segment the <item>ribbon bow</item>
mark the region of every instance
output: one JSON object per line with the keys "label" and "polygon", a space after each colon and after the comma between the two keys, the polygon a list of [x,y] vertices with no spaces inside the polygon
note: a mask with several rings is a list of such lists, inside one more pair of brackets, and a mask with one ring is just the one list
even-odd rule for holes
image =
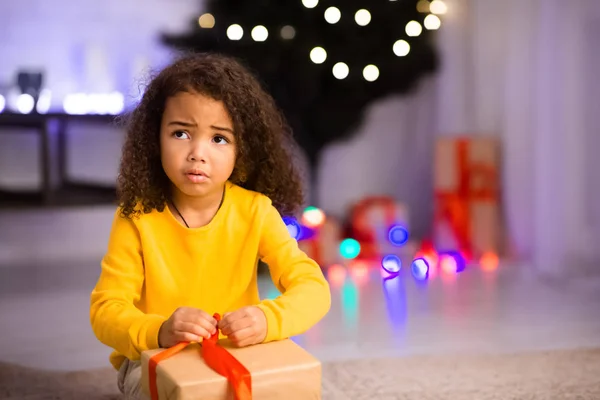
{"label": "ribbon bow", "polygon": [[[252,400],[251,377],[250,372],[230,353],[224,348],[218,345],[219,328],[209,339],[202,340],[200,352],[207,365],[219,374],[225,377],[233,387],[236,400]],[[186,348],[191,342],[181,342],[176,345],[152,356],[149,361],[149,383],[151,399],[158,400],[157,379],[156,368],[160,362],[171,357]],[[214,314],[214,318],[218,321],[221,319],[220,314]]]}

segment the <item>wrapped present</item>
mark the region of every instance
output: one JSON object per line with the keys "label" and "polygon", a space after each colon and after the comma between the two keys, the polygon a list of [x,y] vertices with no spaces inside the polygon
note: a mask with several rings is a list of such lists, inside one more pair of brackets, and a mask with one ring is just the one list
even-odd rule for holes
{"label": "wrapped present", "polygon": [[338,221],[328,216],[321,225],[312,229],[312,233],[309,237],[303,238],[298,243],[301,250],[323,267],[329,266],[340,262],[339,244],[342,239],[342,228]]}
{"label": "wrapped present", "polygon": [[361,245],[361,251],[360,256],[363,258],[376,258],[386,253],[392,253],[397,252],[398,247],[405,245],[408,241],[409,231],[409,215],[406,205],[390,197],[383,196],[381,197],[369,197],[362,200],[353,207],[351,215],[351,221],[352,235]]}
{"label": "wrapped present", "polygon": [[202,345],[182,343],[170,349],[146,351],[142,353],[142,389],[153,400],[200,400],[204,399],[219,400],[303,399],[321,399],[321,365],[319,361],[289,339],[241,348],[233,347],[227,339],[217,341],[218,333],[211,339],[205,340]]}
{"label": "wrapped present", "polygon": [[437,140],[435,152],[434,179],[435,201],[434,226],[434,245],[439,250],[460,250],[467,258],[478,257],[489,252],[500,254],[502,224],[499,209],[499,182],[500,144],[497,139],[487,137],[445,138]]}

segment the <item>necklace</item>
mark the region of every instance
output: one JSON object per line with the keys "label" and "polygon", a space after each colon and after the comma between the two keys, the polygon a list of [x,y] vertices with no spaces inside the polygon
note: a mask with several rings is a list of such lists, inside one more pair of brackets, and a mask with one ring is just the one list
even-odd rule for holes
{"label": "necklace", "polygon": [[[177,213],[184,223],[187,228],[190,228],[188,224],[183,216],[176,206],[172,200],[171,201],[171,205],[172,203],[173,207]],[[223,203],[225,195],[225,187],[224,187],[221,201],[217,210],[217,212],[219,211]]]}
{"label": "necklace", "polygon": [[189,226],[185,219],[178,209],[175,205],[173,201],[171,201],[171,205],[172,204],[174,209],[175,209],[177,213],[180,217],[188,229],[189,227]]}

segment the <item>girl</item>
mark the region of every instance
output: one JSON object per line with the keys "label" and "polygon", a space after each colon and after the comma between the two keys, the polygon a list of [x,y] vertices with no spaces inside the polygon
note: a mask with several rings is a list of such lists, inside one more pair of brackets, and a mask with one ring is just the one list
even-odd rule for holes
{"label": "girl", "polygon": [[[149,85],[139,105],[133,112],[127,131],[118,180],[119,206],[115,214],[106,254],[102,260],[100,277],[91,295],[91,325],[98,339],[115,350],[109,360],[119,372],[119,388],[129,398],[141,398],[140,355],[144,350],[170,347],[181,341],[202,341],[217,330],[239,347],[283,339],[305,332],[329,312],[331,292],[319,266],[297,247],[281,217],[294,213],[303,201],[300,180],[286,149],[291,142],[287,127],[272,98],[264,92],[255,78],[233,59],[215,55],[195,55],[182,58],[161,72]],[[278,299],[260,301],[257,284],[257,262],[259,258],[268,265],[273,282],[282,294]],[[215,312],[224,315],[219,325],[212,316]]]}

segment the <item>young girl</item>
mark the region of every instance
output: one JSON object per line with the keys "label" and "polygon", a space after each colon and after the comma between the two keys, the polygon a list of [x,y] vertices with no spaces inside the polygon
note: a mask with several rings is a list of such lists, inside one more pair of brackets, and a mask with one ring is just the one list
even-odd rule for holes
{"label": "young girl", "polygon": [[[100,277],[91,295],[91,325],[98,339],[115,350],[109,360],[119,372],[119,388],[129,398],[142,398],[140,354],[147,349],[167,348],[181,341],[200,342],[218,330],[239,347],[283,339],[305,332],[329,312],[331,292],[319,266],[298,248],[281,217],[295,212],[303,201],[300,180],[286,148],[291,142],[286,124],[271,98],[248,71],[229,57],[213,55],[194,55],[180,59],[160,73],[149,85],[139,105],[133,112],[127,132],[118,181],[120,203],[115,214],[106,254],[102,261]],[[259,259],[268,265],[273,282],[283,295],[274,300],[260,300],[257,285],[257,263]],[[224,315],[219,324],[212,316],[215,312]]]}

